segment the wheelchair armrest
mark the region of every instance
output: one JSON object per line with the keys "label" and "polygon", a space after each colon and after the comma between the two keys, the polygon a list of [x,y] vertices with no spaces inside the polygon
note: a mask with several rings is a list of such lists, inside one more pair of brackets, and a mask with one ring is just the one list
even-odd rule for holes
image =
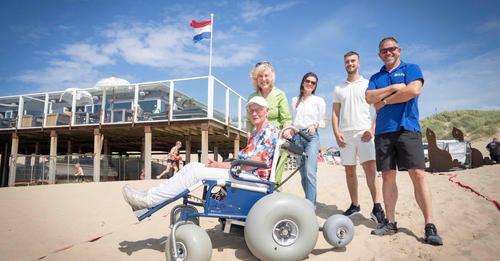
{"label": "wheelchair armrest", "polygon": [[231,167],[229,171],[232,177],[237,180],[242,181],[257,183],[265,184],[271,186],[275,185],[273,184],[275,183],[266,180],[252,179],[248,179],[240,177],[239,174],[242,171],[236,167],[243,166],[247,166],[254,167],[257,169],[261,169],[259,168],[265,169],[268,167],[264,162],[249,160],[235,160],[231,162]]}
{"label": "wheelchair armrest", "polygon": [[243,160],[239,159],[231,162],[231,167],[240,166],[247,166],[254,167],[257,169],[262,168],[264,169],[268,167],[266,163],[259,161],[247,160]]}

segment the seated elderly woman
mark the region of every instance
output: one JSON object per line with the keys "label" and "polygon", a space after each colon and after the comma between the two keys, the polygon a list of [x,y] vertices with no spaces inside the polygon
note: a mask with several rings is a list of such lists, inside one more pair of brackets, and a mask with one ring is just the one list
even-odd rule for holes
{"label": "seated elderly woman", "polygon": [[[230,163],[226,162],[217,162],[209,160],[207,164],[195,162],[189,163],[180,170],[177,175],[146,191],[138,191],[125,184],[123,188],[123,195],[125,199],[134,211],[153,207],[168,199],[174,197],[191,186],[202,180],[228,179],[232,179],[229,173]],[[266,100],[258,95],[249,100],[247,107],[248,116],[255,127],[252,132],[250,138],[246,147],[239,152],[238,159],[258,161],[264,162],[267,166],[266,169],[255,169],[252,167],[242,167],[243,170],[248,171],[246,175],[247,177],[268,181],[272,167],[272,161],[278,137],[278,129],[268,122],[267,117],[269,109]]]}

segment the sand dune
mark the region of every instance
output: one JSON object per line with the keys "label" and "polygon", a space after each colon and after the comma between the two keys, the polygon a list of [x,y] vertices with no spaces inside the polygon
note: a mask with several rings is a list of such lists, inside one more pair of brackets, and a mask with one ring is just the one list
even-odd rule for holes
{"label": "sand dune", "polygon": [[[130,209],[122,199],[121,187],[125,182],[92,183],[6,188],[0,188],[0,260],[117,260],[164,260],[164,245],[170,232],[169,221],[170,205],[143,222],[137,222]],[[401,231],[393,236],[377,237],[369,234],[375,225],[368,219],[372,205],[363,175],[359,168],[360,200],[363,214],[352,218],[356,228],[354,240],[344,249],[333,249],[320,235],[315,248],[309,256],[311,260],[474,260],[497,260],[500,255],[500,237],[499,210],[490,202],[448,180],[450,175],[428,175],[433,197],[435,222],[444,240],[444,246],[437,247],[423,244],[423,218],[414,199],[411,182],[405,171],[398,176],[399,194],[396,217]],[[317,215],[321,225],[328,216],[347,208],[350,203],[342,167],[321,164],[318,177],[319,189]],[[231,234],[223,234],[216,219],[202,219],[202,226],[207,230],[213,245],[212,260],[256,260],[247,248],[241,230],[235,228]],[[455,180],[466,184],[492,199],[499,200],[500,164],[469,170],[447,173],[456,175]],[[285,185],[284,190],[302,196],[298,174]],[[147,188],[159,182],[158,180],[127,182],[138,188]]]}

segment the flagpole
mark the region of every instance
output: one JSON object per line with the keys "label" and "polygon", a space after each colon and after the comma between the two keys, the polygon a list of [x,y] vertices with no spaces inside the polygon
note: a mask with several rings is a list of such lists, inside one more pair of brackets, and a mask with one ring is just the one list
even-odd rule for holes
{"label": "flagpole", "polygon": [[213,29],[214,19],[213,21],[214,14],[212,13],[210,14],[211,20],[211,30],[210,43],[209,60],[209,76],[212,76],[212,51],[213,33],[214,33]]}

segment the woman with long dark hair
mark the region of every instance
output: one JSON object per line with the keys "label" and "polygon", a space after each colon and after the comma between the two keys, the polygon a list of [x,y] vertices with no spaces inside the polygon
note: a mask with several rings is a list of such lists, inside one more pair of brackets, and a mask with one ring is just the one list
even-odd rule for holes
{"label": "woman with long dark hair", "polygon": [[[301,177],[301,183],[305,193],[305,197],[315,205],[317,192],[316,185],[317,181],[316,177],[317,173],[317,159],[320,143],[319,139],[318,128],[325,128],[326,124],[325,118],[326,114],[326,104],[323,98],[315,95],[317,89],[318,77],[314,72],[308,72],[303,77],[300,86],[300,94],[292,99],[293,125],[305,133],[310,139],[310,143],[299,135],[295,134],[294,139],[296,144],[304,148],[307,155],[304,166],[300,169]],[[302,162],[302,158],[297,158],[297,164],[300,166]]]}

